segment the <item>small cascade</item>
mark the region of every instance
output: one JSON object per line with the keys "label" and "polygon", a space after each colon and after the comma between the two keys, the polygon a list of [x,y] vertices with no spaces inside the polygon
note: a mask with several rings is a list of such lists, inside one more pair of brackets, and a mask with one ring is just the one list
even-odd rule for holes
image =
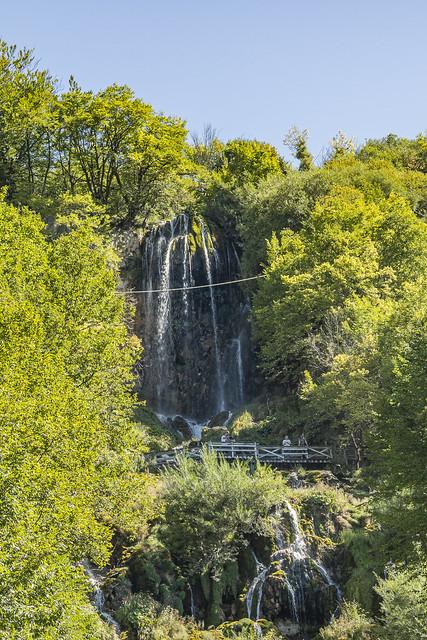
{"label": "small cascade", "polygon": [[194,619],[196,619],[196,610],[195,606],[193,590],[191,585],[189,585],[190,603],[190,609],[191,617]]}
{"label": "small cascade", "polygon": [[240,264],[238,252],[232,240],[216,230],[216,236],[202,218],[181,215],[171,221],[161,224],[148,233],[141,246],[141,276],[137,286],[146,293],[137,298],[136,328],[140,333],[144,349],[141,367],[141,394],[153,410],[166,416],[182,416],[198,425],[223,410],[236,408],[242,404],[251,363],[247,296],[239,285],[214,287],[218,283],[236,280],[240,277]]}
{"label": "small cascade", "polygon": [[85,573],[93,589],[93,599],[94,605],[100,615],[113,629],[117,638],[119,638],[121,632],[119,624],[117,622],[105,608],[105,599],[104,594],[101,588],[102,579],[97,575],[87,560],[81,563]]}
{"label": "small cascade", "polygon": [[239,403],[243,405],[244,399],[244,384],[245,386],[244,372],[242,356],[242,347],[241,336],[234,340],[235,349],[236,353],[235,357],[236,359],[237,377],[238,381]]}
{"label": "small cascade", "polygon": [[[202,223],[201,228],[202,243],[205,262],[206,273],[209,286],[209,291],[211,307],[211,312],[214,340],[215,357],[219,404],[219,411],[223,411],[225,407],[224,390],[224,382],[222,372],[221,355],[219,345],[218,332],[217,313],[216,306],[212,284],[213,283],[210,257],[206,239],[206,229],[204,223]],[[218,257],[217,252],[214,252],[216,267],[218,263]]]}
{"label": "small cascade", "polygon": [[292,539],[288,544],[279,525],[276,530],[276,541],[277,549],[272,555],[269,567],[264,567],[256,558],[257,573],[248,591],[246,601],[248,616],[252,618],[253,610],[253,600],[256,595],[256,618],[251,619],[259,619],[261,612],[263,595],[269,578],[279,567],[283,573],[283,583],[287,593],[286,617],[294,624],[299,626],[305,624],[308,618],[313,618],[313,599],[333,588],[336,602],[332,616],[338,611],[342,598],[341,590],[331,577],[328,571],[317,558],[312,555],[303,534],[297,512],[290,502],[285,502],[290,519]]}
{"label": "small cascade", "polygon": [[228,428],[231,422],[233,417],[233,414],[230,410],[228,413],[228,416],[225,422],[224,423],[224,427],[227,428]]}
{"label": "small cascade", "polygon": [[304,537],[301,528],[297,512],[288,501],[286,503],[288,511],[290,515],[295,538],[295,553],[298,554],[301,559],[305,558],[309,558],[321,575],[327,585],[335,589],[338,603],[342,601],[343,597],[340,587],[334,582],[326,568],[322,565],[320,561],[309,555]]}
{"label": "small cascade", "polygon": [[[252,552],[253,557],[255,561],[257,573],[248,590],[246,597],[246,605],[248,617],[255,620],[260,619],[261,611],[261,605],[265,580],[269,571],[269,568],[265,566],[257,559],[256,554]],[[255,616],[253,619],[252,616],[254,597],[255,599]]]}

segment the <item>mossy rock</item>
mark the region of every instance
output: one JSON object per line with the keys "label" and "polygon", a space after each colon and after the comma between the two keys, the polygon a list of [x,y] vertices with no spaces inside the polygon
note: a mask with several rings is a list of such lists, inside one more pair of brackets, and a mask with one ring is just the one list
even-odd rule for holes
{"label": "mossy rock", "polygon": [[228,433],[228,429],[224,427],[210,427],[212,428],[205,427],[202,431],[202,442],[220,442],[222,435]]}
{"label": "mossy rock", "polygon": [[182,441],[176,432],[172,429],[170,425],[163,424],[154,413],[139,403],[134,409],[134,419],[141,431],[142,441],[143,445],[151,452],[166,451],[171,449]]}
{"label": "mossy rock", "polygon": [[214,251],[216,239],[210,224],[209,226],[201,216],[193,216],[191,219],[191,224],[189,236],[189,251],[194,255],[198,249],[202,250],[203,248],[202,226],[204,225],[205,229],[205,238],[208,252]]}

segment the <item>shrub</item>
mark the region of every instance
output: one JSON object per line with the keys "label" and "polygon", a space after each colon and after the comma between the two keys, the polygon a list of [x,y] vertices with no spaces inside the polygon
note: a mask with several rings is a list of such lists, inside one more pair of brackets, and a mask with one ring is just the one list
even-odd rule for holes
{"label": "shrub", "polygon": [[427,575],[425,567],[413,571],[409,569],[398,571],[393,569],[386,579],[379,579],[376,590],[381,599],[381,612],[384,625],[384,637],[388,640],[414,640],[426,638],[427,620]]}
{"label": "shrub", "polygon": [[357,604],[353,602],[346,602],[343,607],[339,618],[335,619],[326,627],[320,630],[320,638],[323,640],[377,640],[378,637],[375,624]]}

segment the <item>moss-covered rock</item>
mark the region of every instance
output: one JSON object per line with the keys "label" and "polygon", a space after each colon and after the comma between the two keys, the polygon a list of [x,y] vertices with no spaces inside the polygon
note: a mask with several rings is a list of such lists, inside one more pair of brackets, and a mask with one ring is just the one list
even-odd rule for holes
{"label": "moss-covered rock", "polygon": [[171,424],[161,422],[158,417],[141,403],[135,406],[134,414],[134,418],[141,432],[143,445],[151,452],[164,451],[171,449],[182,441],[177,432],[173,429]]}
{"label": "moss-covered rock", "polygon": [[202,430],[202,442],[220,442],[221,436],[228,433],[228,429],[220,426],[214,427],[204,427]]}

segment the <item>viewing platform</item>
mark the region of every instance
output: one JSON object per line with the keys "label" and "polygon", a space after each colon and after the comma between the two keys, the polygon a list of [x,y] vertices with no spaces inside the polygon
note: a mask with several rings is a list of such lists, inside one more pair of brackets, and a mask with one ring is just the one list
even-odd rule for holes
{"label": "viewing platform", "polygon": [[208,442],[204,444],[189,448],[179,447],[168,451],[151,454],[145,457],[149,465],[160,467],[177,464],[180,456],[184,455],[195,460],[201,460],[204,446],[210,452],[228,461],[242,460],[255,463],[266,464],[276,468],[289,468],[294,466],[315,467],[320,467],[333,463],[332,447],[324,446],[273,446],[242,442]]}

